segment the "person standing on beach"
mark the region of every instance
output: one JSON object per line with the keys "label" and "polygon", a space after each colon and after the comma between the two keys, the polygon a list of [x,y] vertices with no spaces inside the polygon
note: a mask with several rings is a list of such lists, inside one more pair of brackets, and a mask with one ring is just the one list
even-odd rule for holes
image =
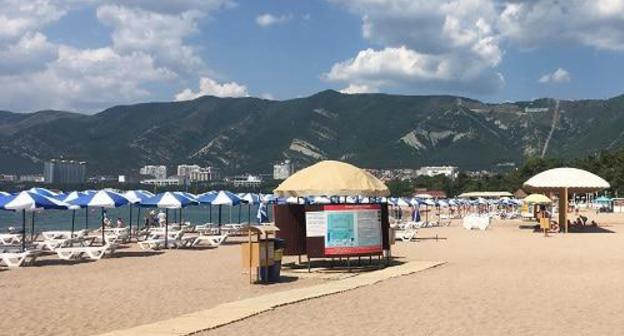
{"label": "person standing on beach", "polygon": [[157,217],[158,219],[158,223],[160,227],[164,227],[166,223],[166,215],[162,210],[158,213]]}

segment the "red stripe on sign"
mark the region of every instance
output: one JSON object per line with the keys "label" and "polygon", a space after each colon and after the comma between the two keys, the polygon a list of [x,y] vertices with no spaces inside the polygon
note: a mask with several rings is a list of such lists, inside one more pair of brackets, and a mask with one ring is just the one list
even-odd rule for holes
{"label": "red stripe on sign", "polygon": [[348,247],[337,247],[325,248],[325,256],[340,256],[364,254],[381,253],[382,251],[382,245],[372,246]]}
{"label": "red stripe on sign", "polygon": [[339,210],[337,211],[344,210],[380,210],[381,206],[378,204],[337,204],[335,205],[323,205],[323,210],[330,210],[334,211]]}

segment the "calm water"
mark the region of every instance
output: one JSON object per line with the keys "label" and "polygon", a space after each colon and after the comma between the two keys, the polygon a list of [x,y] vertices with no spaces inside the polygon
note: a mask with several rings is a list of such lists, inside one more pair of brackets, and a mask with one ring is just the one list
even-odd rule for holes
{"label": "calm water", "polygon": [[[34,229],[35,233],[50,230],[70,230],[72,222],[72,211],[56,210],[46,210],[34,213],[35,224]],[[193,224],[201,224],[209,222],[218,223],[218,206],[199,205],[188,207],[182,210],[182,219]],[[221,223],[231,223],[248,222],[249,205],[243,205],[231,207],[222,205]],[[22,212],[0,211],[0,232],[6,232],[10,225],[20,230],[22,226]],[[105,209],[113,224],[119,216],[128,225],[130,221],[130,206],[125,206],[117,209]],[[101,208],[88,208],[88,228],[95,228],[101,226]],[[140,226],[143,226],[145,213],[154,209],[146,208],[134,208],[132,210],[132,226],[136,226],[138,214]],[[86,213],[85,209],[76,210],[75,225],[76,230],[86,228]],[[169,210],[169,223],[179,222],[179,210]],[[31,225],[32,213],[26,212],[26,232],[31,233]],[[251,205],[251,222],[256,223],[257,206]],[[269,216],[272,221],[272,206],[268,206]]]}

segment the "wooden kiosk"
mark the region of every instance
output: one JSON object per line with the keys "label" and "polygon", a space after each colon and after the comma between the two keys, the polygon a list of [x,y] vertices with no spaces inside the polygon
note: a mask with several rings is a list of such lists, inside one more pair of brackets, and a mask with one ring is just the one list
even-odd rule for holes
{"label": "wooden kiosk", "polygon": [[[285,255],[307,255],[309,268],[311,258],[336,258],[349,260],[354,257],[360,258],[364,257],[383,256],[384,252],[390,253],[389,225],[387,203],[375,202],[376,198],[389,195],[389,190],[385,184],[366,171],[349,164],[337,161],[322,161],[296,173],[279,185],[273,192],[279,196],[288,197],[314,197],[325,196],[324,199],[335,196],[337,201],[330,204],[316,204],[310,205],[294,204],[274,205],[275,224],[279,229],[277,236],[286,240]],[[347,196],[351,200],[357,200],[353,202],[347,202]],[[363,197],[369,198],[365,202],[361,202]]]}

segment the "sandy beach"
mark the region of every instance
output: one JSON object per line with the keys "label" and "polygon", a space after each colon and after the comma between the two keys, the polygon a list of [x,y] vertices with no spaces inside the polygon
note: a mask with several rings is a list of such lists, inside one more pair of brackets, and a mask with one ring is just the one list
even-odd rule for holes
{"label": "sandy beach", "polygon": [[221,245],[218,249],[169,250],[165,252],[149,253],[133,247],[119,250],[114,258],[107,258],[94,262],[64,262],[52,256],[38,260],[36,266],[13,269],[0,268],[0,288],[3,317],[0,321],[0,335],[91,335],[153,322],[212,307],[218,304],[264,294],[319,283],[314,279],[303,279],[267,286],[250,286],[246,276],[241,273],[239,245]]}
{"label": "sandy beach", "polygon": [[270,312],[205,333],[200,335],[265,335],[272,332],[271,328],[280,328],[285,334],[302,335],[342,335],[346,334],[369,335],[590,335],[621,335],[624,331],[624,252],[624,226],[612,223],[624,223],[622,215],[600,215],[599,219],[611,233],[577,233],[544,238],[541,234],[517,228],[518,221],[497,221],[489,232],[466,231],[456,226],[421,230],[421,236],[441,236],[447,240],[427,240],[411,243],[398,243],[395,247],[395,255],[417,260],[447,260],[446,265],[412,275],[386,281],[377,285],[280,308]]}
{"label": "sandy beach", "polygon": [[[370,335],[382,333],[392,335],[551,335],[555,334],[592,335],[598,334],[615,335],[624,332],[624,257],[624,224],[624,215],[590,215],[605,226],[605,233],[576,233],[545,238],[539,233],[518,228],[519,221],[495,221],[489,231],[466,231],[456,222],[450,227],[422,229],[418,235],[423,238],[439,236],[439,240],[425,239],[410,243],[397,242],[393,253],[400,260],[448,261],[444,266],[344,293],[290,305],[208,332],[201,335],[268,334],[278,328],[285,334],[310,335],[331,335],[351,333]],[[37,266],[0,271],[3,317],[0,321],[0,331],[13,335],[91,335],[157,321],[213,307],[218,304],[283,290],[317,284],[327,280],[301,278],[270,286],[250,286],[241,271],[239,245],[226,245],[217,249],[203,250],[172,250],[151,255],[133,248],[120,250],[118,257],[93,262],[65,263],[52,258],[42,259]]]}

